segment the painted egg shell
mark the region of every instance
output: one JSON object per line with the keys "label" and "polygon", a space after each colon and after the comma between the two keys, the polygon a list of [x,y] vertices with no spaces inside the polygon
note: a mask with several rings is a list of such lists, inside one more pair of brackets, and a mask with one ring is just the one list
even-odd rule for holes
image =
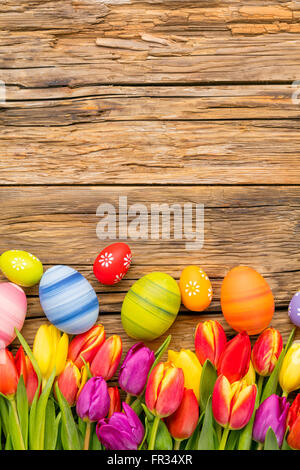
{"label": "painted egg shell", "polygon": [[26,296],[22,288],[12,283],[4,282],[0,284],[0,349],[4,348],[12,342],[16,335],[14,329],[22,330],[27,310],[27,301]]}
{"label": "painted egg shell", "polygon": [[196,266],[187,266],[182,272],[180,278],[179,286],[181,292],[182,302],[186,308],[190,310],[199,312],[204,310],[208,307],[211,302],[212,298],[212,286],[210,281],[206,273],[200,268]]}
{"label": "painted egg shell", "polygon": [[20,250],[10,250],[3,253],[0,257],[0,268],[5,276],[12,282],[21,286],[27,287],[31,287],[39,282],[42,276],[43,272],[43,266],[39,259],[30,253]]}
{"label": "painted egg shell", "polygon": [[96,277],[102,284],[108,285],[112,285],[118,283],[125,275],[130,267],[131,261],[132,256],[131,251],[128,245],[124,243],[115,243],[108,246],[102,250],[95,260],[93,269]]}
{"label": "painted egg shell", "polygon": [[235,330],[239,332],[246,331],[250,335],[258,334],[266,328],[270,323],[274,313],[274,300],[271,289],[265,279],[256,271],[250,267],[242,266],[238,266],[228,272],[223,281],[221,289],[221,304],[223,315],[230,326]]}
{"label": "painted egg shell", "polygon": [[299,327],[300,325],[300,292],[298,291],[292,298],[289,305],[288,312],[291,322],[295,325]]}
{"label": "painted egg shell", "polygon": [[181,300],[179,288],[176,281],[169,275],[161,272],[153,272],[143,277],[134,283],[126,295],[122,306],[121,317],[123,326],[127,334],[134,339],[151,341],[160,336],[170,327],[176,318],[180,307]]}
{"label": "painted egg shell", "polygon": [[70,334],[80,334],[90,329],[95,323],[98,317],[99,311],[99,304],[96,293],[88,281],[77,271],[70,267],[62,265],[58,265],[47,270],[42,277],[39,288],[40,303],[49,321],[55,325],[58,329]]}

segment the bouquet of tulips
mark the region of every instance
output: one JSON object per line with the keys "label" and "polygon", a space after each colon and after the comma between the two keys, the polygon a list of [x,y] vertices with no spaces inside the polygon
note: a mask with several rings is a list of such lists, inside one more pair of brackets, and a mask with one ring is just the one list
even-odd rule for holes
{"label": "bouquet of tulips", "polygon": [[[0,444],[7,450],[44,449],[89,450],[169,450],[174,449],[199,450],[300,449],[300,393],[290,405],[287,399],[290,393],[300,388],[300,342],[293,342],[295,329],[284,348],[280,333],[273,328],[266,329],[257,339],[252,350],[249,335],[241,332],[228,342],[222,326],[216,321],[210,320],[198,324],[195,334],[195,352],[183,349],[178,352],[169,349],[167,362],[160,362],[170,343],[170,335],[155,353],[141,342],[132,346],[125,356],[118,373],[118,386],[109,384],[118,370],[122,354],[122,340],[117,334],[106,339],[104,327],[100,324],[70,340],[52,325],[43,325],[37,330],[32,351],[20,332],[16,331],[21,345],[15,356],[7,349],[0,350]],[[125,399],[121,405],[121,396]]]}

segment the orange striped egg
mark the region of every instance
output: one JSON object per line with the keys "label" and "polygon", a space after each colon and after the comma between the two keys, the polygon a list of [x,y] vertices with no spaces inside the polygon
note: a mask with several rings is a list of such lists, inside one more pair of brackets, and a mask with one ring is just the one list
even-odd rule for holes
{"label": "orange striped egg", "polygon": [[230,270],[224,278],[221,289],[221,304],[223,315],[230,326],[235,330],[239,332],[246,331],[250,335],[258,334],[268,326],[272,319],[274,312],[274,300],[271,289],[265,279],[256,271],[249,267],[243,266],[239,266]]}

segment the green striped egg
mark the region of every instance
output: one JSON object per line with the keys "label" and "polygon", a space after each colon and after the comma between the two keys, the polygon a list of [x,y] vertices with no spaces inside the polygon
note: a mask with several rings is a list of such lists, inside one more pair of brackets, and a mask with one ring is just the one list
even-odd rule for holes
{"label": "green striped egg", "polygon": [[122,306],[121,317],[123,326],[127,334],[131,337],[139,340],[152,341],[160,336],[172,325],[175,320],[179,310],[181,301],[180,291],[177,283],[170,275],[159,272],[153,272],[143,277],[134,283],[126,295]]}

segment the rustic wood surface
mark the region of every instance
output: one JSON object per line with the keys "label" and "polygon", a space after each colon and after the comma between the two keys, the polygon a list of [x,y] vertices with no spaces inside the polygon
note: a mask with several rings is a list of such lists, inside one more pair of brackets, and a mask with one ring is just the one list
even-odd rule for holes
{"label": "rustic wood surface", "polygon": [[[178,279],[184,266],[191,264],[201,265],[211,278],[214,291],[213,301],[208,310],[200,315],[181,309],[179,317],[170,330],[173,348],[193,347],[193,332],[198,321],[213,317],[222,322],[229,336],[234,334],[222,317],[220,306],[220,286],[226,271],[238,264],[249,264],[266,277],[274,293],[276,310],[272,325],[279,328],[285,340],[291,328],[286,312],[290,298],[300,288],[300,164],[300,83],[300,2],[280,0],[203,0],[4,0],[0,6],[0,79],[5,83],[6,101],[0,105],[0,250],[19,248],[35,253],[47,268],[57,263],[72,265],[86,276],[96,290],[100,301],[100,320],[109,334],[121,334],[125,351],[133,343],[122,330],[120,311],[123,299],[130,286],[144,274],[156,270],[167,272]],[[186,250],[184,241],[152,240],[129,241],[133,254],[133,264],[124,280],[114,287],[101,286],[93,276],[92,266],[94,258],[106,243],[97,239],[96,226],[100,219],[96,214],[97,206],[105,201],[118,207],[119,196],[127,196],[128,204],[143,203],[150,210],[152,204],[189,202],[205,205],[204,248],[196,251]],[[25,289],[28,296],[28,313],[23,332],[31,345],[37,326],[46,321],[39,303],[38,288]],[[151,345],[156,348],[161,339]]]}

